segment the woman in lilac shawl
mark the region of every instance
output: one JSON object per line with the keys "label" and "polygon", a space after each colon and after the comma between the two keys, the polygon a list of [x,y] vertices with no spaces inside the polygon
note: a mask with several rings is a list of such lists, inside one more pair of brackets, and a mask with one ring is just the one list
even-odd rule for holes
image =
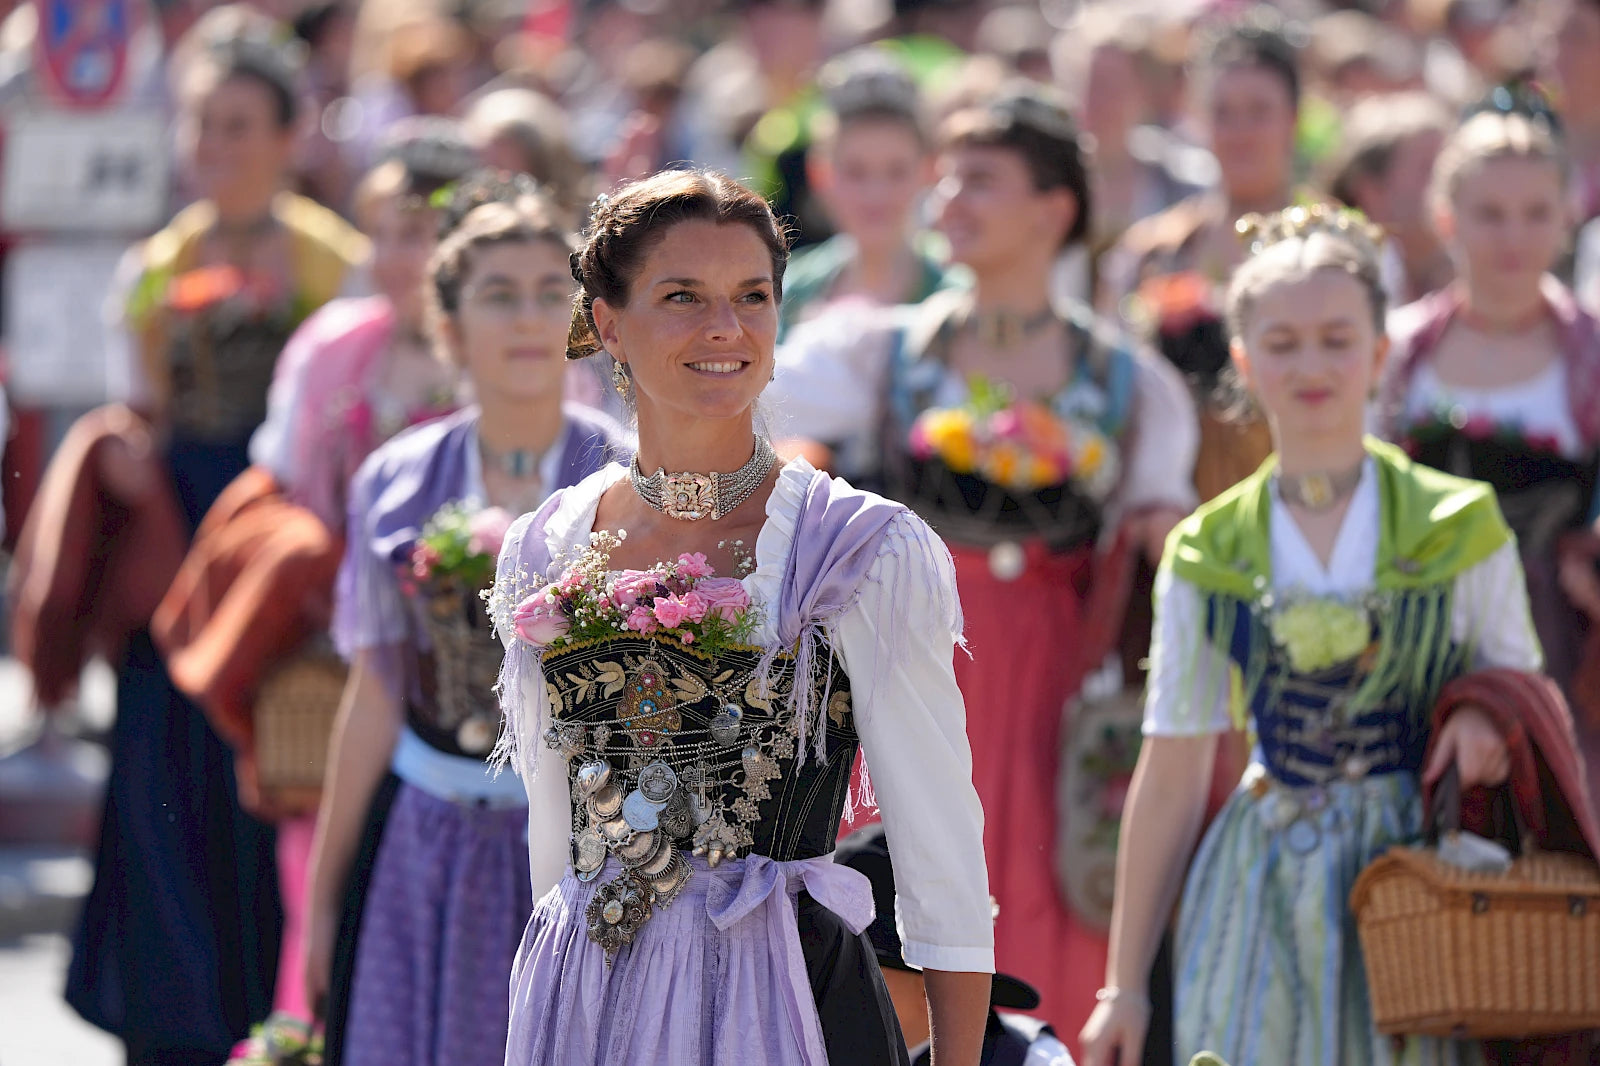
{"label": "woman in lilac shawl", "polygon": [[[472,380],[478,405],[395,437],[363,463],[351,487],[346,554],[338,582],[333,636],[353,667],[335,732],[313,851],[306,985],[314,1004],[331,991],[329,1061],[406,1066],[499,1066],[504,1050],[506,983],[517,938],[529,911],[526,795],[513,775],[492,775],[485,759],[500,729],[491,691],[497,659],[482,604],[459,561],[418,562],[418,541],[451,505],[473,533],[464,554],[493,557],[510,516],[609,462],[622,434],[597,414],[562,407],[564,321],[571,297],[570,240],[541,196],[476,206],[443,241],[432,259],[430,285],[436,341]],[[340,909],[350,880],[360,882],[365,902]]]}
{"label": "woman in lilac shawl", "polygon": [[782,466],[755,427],[754,403],[771,376],[787,244],[766,202],[736,182],[707,171],[666,171],[599,200],[572,268],[581,286],[567,356],[610,355],[615,385],[638,416],[639,456],[558,493],[508,533],[491,606],[507,649],[500,690],[508,721],[503,746],[528,786],[534,909],[513,969],[508,1066],[810,1066],[906,1063],[906,1052],[872,948],[861,933],[874,914],[869,883],[831,856],[858,746],[866,751],[902,883],[897,909],[907,961],[925,969],[936,1064],[977,1062],[993,973],[992,921],[963,705],[952,667],[961,622],[949,552],[925,524],[902,506],[831,480],[799,459]]}

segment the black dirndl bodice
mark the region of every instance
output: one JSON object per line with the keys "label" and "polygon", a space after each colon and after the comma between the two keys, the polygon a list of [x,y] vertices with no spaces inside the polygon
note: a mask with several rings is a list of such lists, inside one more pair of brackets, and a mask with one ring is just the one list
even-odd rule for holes
{"label": "black dirndl bodice", "polygon": [[573,813],[571,859],[574,875],[585,882],[599,877],[609,856],[618,860],[622,872],[596,892],[589,921],[591,937],[612,952],[629,941],[654,908],[668,906],[690,880],[689,855],[702,856],[711,864],[756,853],[783,862],[822,856],[832,852],[858,746],[848,678],[834,656],[819,656],[812,676],[801,681],[812,686],[824,729],[822,758],[800,748],[798,721],[788,708],[796,680],[793,656],[779,655],[763,685],[760,648],[736,645],[710,655],[674,639],[630,633],[548,652],[542,662],[552,720],[542,740],[567,762]]}

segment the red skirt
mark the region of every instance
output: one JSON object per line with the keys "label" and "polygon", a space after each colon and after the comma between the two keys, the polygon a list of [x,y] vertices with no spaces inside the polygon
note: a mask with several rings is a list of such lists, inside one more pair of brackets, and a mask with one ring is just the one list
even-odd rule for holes
{"label": "red skirt", "polygon": [[952,545],[970,655],[957,654],[955,672],[965,700],[975,783],[985,813],[984,839],[991,891],[999,906],[995,932],[997,968],[1034,984],[1043,998],[1038,1012],[1070,1046],[1095,1003],[1094,993],[1103,983],[1107,952],[1107,936],[1080,924],[1070,912],[1055,877],[1056,795],[1063,710],[1084,679],[1077,651],[1093,561],[1092,550],[1054,555],[1035,543],[1025,548],[1026,568],[1014,581],[1001,580],[991,571],[988,551]]}
{"label": "red skirt", "polygon": [[[1069,910],[1055,877],[1056,792],[1064,708],[1083,680],[1078,650],[1095,555],[1092,549],[1054,555],[1038,543],[1025,547],[1026,568],[1016,580],[1000,580],[991,570],[988,550],[951,544],[970,654],[955,653],[955,673],[965,701],[974,780],[984,811],[984,842],[991,892],[998,905],[995,933],[997,969],[1028,981],[1042,996],[1037,1012],[1075,1052],[1077,1033],[1095,1005],[1094,992],[1103,985],[1108,946],[1107,935],[1079,923]],[[879,819],[871,807],[841,822],[841,837]],[[855,785],[859,788],[861,768],[858,756]]]}

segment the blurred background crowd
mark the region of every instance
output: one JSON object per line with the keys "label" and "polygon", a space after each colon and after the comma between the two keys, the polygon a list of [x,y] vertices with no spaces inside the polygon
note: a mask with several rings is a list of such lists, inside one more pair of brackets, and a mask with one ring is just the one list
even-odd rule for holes
{"label": "blurred background crowd", "polygon": [[[1297,203],[1343,202],[1384,228],[1384,286],[1397,309],[1448,288],[1473,254],[1478,277],[1541,277],[1600,314],[1600,4],[1592,0],[1300,0],[1262,6],[1215,0],[282,0],[219,5],[188,0],[0,0],[0,370],[7,395],[3,491],[7,551],[48,493],[47,469],[84,413],[118,402],[153,419],[178,482],[183,526],[133,531],[155,547],[112,578],[159,600],[200,518],[252,460],[286,477],[320,463],[330,484],[305,488],[301,501],[336,527],[344,516],[343,484],[368,449],[400,428],[448,406],[458,383],[428,350],[419,288],[438,228],[435,195],[477,165],[532,176],[578,229],[593,199],[622,181],[676,165],[712,166],[752,183],[791,222],[795,247],[781,313],[791,333],[837,304],[903,305],[973,284],[949,246],[974,237],[931,225],[945,119],[1029,80],[1071,117],[1044,132],[1082,152],[1086,202],[1050,270],[1056,304],[1096,310],[1099,325],[1164,356],[1191,384],[1201,424],[1195,496],[1209,498],[1255,467],[1266,450],[1262,423],[1224,417],[1213,389],[1227,359],[1218,295],[1244,254],[1235,219]],[[133,601],[99,601],[80,648],[25,651],[34,674],[2,691],[0,840],[89,845],[105,770],[62,756],[61,737],[38,742],[29,708],[57,712],[49,729],[95,736],[109,721],[82,720],[77,669],[91,652],[157,659]],[[1441,230],[1434,164],[1469,109],[1532,115],[1557,132],[1566,179],[1552,241]],[[321,322],[326,342],[383,348],[382,380],[321,381],[290,369],[293,330],[330,299],[369,296],[385,301],[366,340],[361,321]],[[306,425],[275,425],[293,390],[368,390],[360,443],[332,459]],[[78,972],[75,1008],[127,1038],[104,977]],[[269,997],[235,989],[214,1024],[233,1039],[264,1015]],[[606,374],[572,367],[568,398],[616,411]],[[1596,441],[1573,440],[1564,476],[1594,486]],[[99,467],[109,490],[137,495],[139,468]],[[1600,584],[1562,584],[1574,607],[1600,614]],[[271,957],[277,946],[237,941],[226,950]],[[1577,650],[1552,664],[1567,682],[1578,672]],[[241,852],[264,845],[232,825]],[[190,311],[229,304],[197,327]],[[1074,1035],[1082,1017],[1058,1017],[1058,1030]]]}

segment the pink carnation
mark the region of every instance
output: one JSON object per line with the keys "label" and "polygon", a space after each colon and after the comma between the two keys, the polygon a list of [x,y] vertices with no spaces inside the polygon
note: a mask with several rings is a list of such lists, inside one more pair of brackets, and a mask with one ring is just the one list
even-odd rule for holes
{"label": "pink carnation", "polygon": [[995,438],[1002,440],[1022,440],[1025,436],[1025,428],[1018,412],[1013,407],[994,413],[990,420],[989,427]]}
{"label": "pink carnation", "polygon": [[699,623],[703,621],[709,609],[709,604],[704,597],[695,591],[690,591],[683,596],[681,601],[687,613],[688,622]]}
{"label": "pink carnation", "polygon": [[688,619],[688,611],[684,603],[676,597],[655,598],[653,612],[655,617],[662,626],[669,629],[675,629]]}
{"label": "pink carnation", "polygon": [[708,578],[714,576],[714,570],[708,563],[704,554],[696,552],[679,555],[677,570],[679,575],[685,578],[692,579]]}
{"label": "pink carnation", "polygon": [[633,608],[626,619],[625,624],[628,629],[644,634],[654,633],[658,627],[656,620],[650,609],[641,605]]}
{"label": "pink carnation", "polygon": [[425,543],[419,543],[414,550],[411,558],[413,575],[420,580],[427,580],[431,575],[433,569],[440,560],[440,554],[436,549]]}
{"label": "pink carnation", "polygon": [[535,647],[544,647],[566,635],[570,630],[570,622],[564,612],[561,604],[546,591],[541,591],[523,601],[515,610],[513,616],[513,627],[520,639]]}
{"label": "pink carnation", "polygon": [[740,617],[751,605],[749,594],[739,580],[732,578],[712,578],[698,583],[693,593],[705,602],[707,615],[716,614],[729,622],[737,622]]}
{"label": "pink carnation", "polygon": [[660,575],[654,571],[624,570],[618,574],[611,584],[611,599],[614,605],[625,610],[640,604],[647,604],[655,599],[660,581]]}
{"label": "pink carnation", "polygon": [[504,540],[514,520],[510,513],[499,507],[488,507],[474,514],[468,522],[469,536],[468,549],[470,553],[498,557]]}
{"label": "pink carnation", "polygon": [[566,572],[553,586],[556,592],[561,595],[570,595],[587,588],[589,584],[589,576],[584,571],[573,569]]}

